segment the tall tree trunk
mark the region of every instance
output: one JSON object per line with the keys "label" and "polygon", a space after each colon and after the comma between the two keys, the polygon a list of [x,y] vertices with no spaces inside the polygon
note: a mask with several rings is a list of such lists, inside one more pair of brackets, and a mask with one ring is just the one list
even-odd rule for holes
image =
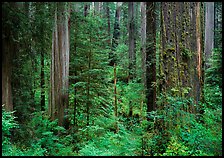
{"label": "tall tree trunk", "polygon": [[[135,2],[128,2],[128,23],[129,45],[128,55],[129,57],[129,63],[128,67],[129,69],[128,82],[130,83],[136,76],[136,35],[135,14]],[[129,104],[129,117],[132,117],[133,113],[133,103],[130,99]]]}
{"label": "tall tree trunk", "polygon": [[[41,71],[40,76],[41,84],[40,82],[41,92],[41,111],[44,111],[45,109],[45,83],[44,68],[44,53],[45,49],[44,46],[45,46],[43,38],[40,39],[41,47],[40,45],[41,49],[40,47],[41,56],[40,54],[41,66]],[[45,36],[44,35],[44,27],[43,29],[44,25],[42,21],[41,20],[40,31],[41,35]],[[42,4],[39,4],[38,3],[37,8],[41,15],[43,15],[43,11],[41,10],[43,6]]]}
{"label": "tall tree trunk", "polygon": [[12,87],[11,83],[12,79],[11,80],[12,75],[12,71],[13,55],[14,54],[17,52],[17,44],[15,40],[17,39],[17,33],[13,31],[12,25],[14,24],[18,25],[18,21],[17,17],[10,15],[10,14],[7,7],[11,8],[12,10],[18,8],[18,4],[15,2],[5,2],[1,5],[4,5],[2,13],[3,14],[2,19],[3,17],[3,22],[10,19],[11,22],[12,20],[12,24],[8,24],[4,23],[2,24],[3,28],[2,27],[3,31],[2,30],[3,35],[2,40],[3,38],[3,44],[2,63],[2,103],[7,111],[12,111],[13,109],[12,91]]}
{"label": "tall tree trunk", "polygon": [[146,2],[141,2],[141,59],[142,67],[141,65],[142,69],[142,82],[145,88],[146,88]]}
{"label": "tall tree trunk", "polygon": [[[90,97],[90,77],[91,63],[92,62],[91,59],[92,52],[91,51],[91,47],[90,50],[88,54],[88,72],[87,87],[87,100],[86,104],[87,112],[87,126],[89,126],[90,118],[89,120],[90,114],[90,108],[91,104]],[[91,42],[91,34],[89,38],[90,38],[90,44]]]}
{"label": "tall tree trunk", "polygon": [[205,41],[204,47],[205,45],[205,68],[206,70],[209,66],[209,59],[211,58],[212,54],[212,50],[214,47],[214,2],[205,2],[206,6],[204,7],[206,8],[205,15],[205,39],[204,43]]}
{"label": "tall tree trunk", "polygon": [[[161,43],[160,66],[160,86],[164,95],[169,93],[175,97],[193,98],[196,104],[197,104],[200,99],[201,95],[202,73],[201,74],[202,58],[202,34],[201,21],[200,8],[200,3],[190,2],[173,3],[169,3],[163,2],[161,5],[161,21],[162,19],[161,28],[161,35],[162,39]],[[192,105],[188,107],[182,107],[182,109],[191,112],[195,113],[195,107]],[[164,107],[166,107],[166,103],[164,103]]]}
{"label": "tall tree trunk", "polygon": [[201,100],[201,93],[202,89],[201,91],[202,83],[202,43],[201,45],[202,41],[201,36],[202,36],[201,31],[201,23],[200,19],[201,21],[200,15],[201,17],[200,12],[200,2],[197,2],[196,5],[196,32],[197,48],[197,78],[198,76],[197,82],[198,80],[197,87],[196,100],[196,104],[198,104],[199,100]]}
{"label": "tall tree trunk", "polygon": [[120,7],[122,3],[123,2],[117,2],[116,7],[115,20],[114,25],[114,29],[112,41],[112,49],[110,53],[109,54],[109,62],[110,60],[109,64],[110,66],[114,66],[114,63],[116,63],[116,57],[115,52],[116,48],[118,45],[118,43],[120,35],[120,11],[121,11]]}
{"label": "tall tree trunk", "polygon": [[222,48],[222,7],[223,9],[222,4],[222,2],[214,2],[214,20],[215,18],[214,22],[215,20],[214,28],[215,32],[214,33],[214,48]]}
{"label": "tall tree trunk", "polygon": [[51,88],[50,91],[49,112],[52,120],[57,119],[58,119],[58,124],[66,126],[65,125],[64,119],[65,115],[65,110],[68,106],[68,87],[69,65],[69,29],[68,25],[69,15],[67,15],[67,13],[69,14],[68,5],[67,7],[66,3],[61,4],[57,3],[57,7],[55,11],[55,25],[53,33],[52,52],[51,73],[51,80],[50,84]]}
{"label": "tall tree trunk", "polygon": [[12,36],[9,29],[10,28],[6,28],[2,30],[4,30],[5,38],[3,41],[3,45],[2,62],[2,106],[4,103],[5,108],[7,111],[11,111],[13,110],[12,95],[11,81],[12,65],[12,55],[14,51],[14,46],[15,46],[11,38],[13,38],[10,36]]}
{"label": "tall tree trunk", "polygon": [[40,73],[41,81],[41,111],[44,111],[45,105],[45,86],[44,71],[44,49],[42,46],[41,53],[41,75]]}
{"label": "tall tree trunk", "polygon": [[147,104],[147,112],[150,112],[156,108],[156,85],[155,87],[156,79],[156,22],[155,7],[155,3],[153,2],[147,2],[146,5],[146,18],[147,16],[146,25],[146,32],[147,36],[146,38],[147,42],[146,53],[146,86],[147,90],[146,94]]}
{"label": "tall tree trunk", "polygon": [[135,2],[129,2],[128,5],[128,15],[129,21],[128,25],[129,37],[129,81],[134,79],[136,74],[135,73],[135,68],[136,64],[135,66],[136,58],[136,34],[135,17]]}
{"label": "tall tree trunk", "polygon": [[111,32],[110,25],[110,10],[109,3],[105,3],[107,4],[106,7],[107,23],[108,27],[108,39],[109,37],[108,42],[108,46],[111,47],[111,35],[110,30]]}

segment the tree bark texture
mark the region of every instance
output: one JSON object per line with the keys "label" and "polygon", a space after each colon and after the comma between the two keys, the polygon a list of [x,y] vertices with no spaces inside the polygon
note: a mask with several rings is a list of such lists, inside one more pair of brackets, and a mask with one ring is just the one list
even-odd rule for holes
{"label": "tree bark texture", "polygon": [[221,48],[222,46],[222,2],[214,2],[214,18],[215,16],[214,20],[215,18],[214,22],[215,20],[214,28],[215,32],[214,33],[214,48]]}
{"label": "tree bark texture", "polygon": [[17,33],[14,31],[18,25],[18,20],[16,16],[12,16],[13,13],[9,12],[8,8],[15,9],[15,11],[18,7],[18,4],[15,2],[5,2],[1,5],[3,5],[2,18],[3,22],[8,21],[12,21],[12,24],[4,23],[2,25],[2,31],[3,35],[2,37],[3,41],[3,45],[2,52],[3,50],[2,57],[2,105],[4,104],[5,109],[8,111],[12,111],[13,109],[12,90],[12,83],[11,85],[12,79],[12,71],[13,57],[17,51],[17,45],[16,41],[17,37]]}
{"label": "tree bark texture", "polygon": [[69,12],[68,7],[65,3],[61,4],[57,3],[57,8],[55,11],[55,24],[53,33],[52,44],[52,55],[50,81],[50,91],[49,112],[52,120],[57,119],[58,119],[58,124],[63,126],[65,114],[65,110],[68,106],[68,87],[69,81],[68,83],[69,69],[69,26],[68,28]]}
{"label": "tree bark texture", "polygon": [[[189,97],[194,98],[195,103],[198,103],[201,95],[201,72],[202,58],[201,51],[202,45],[201,28],[200,7],[200,3],[188,2],[162,2],[161,7],[161,42],[160,65],[160,84],[161,90],[165,93],[169,92],[172,96]],[[193,105],[187,110],[194,112],[195,110]]]}
{"label": "tree bark texture", "polygon": [[129,21],[128,24],[129,40],[129,56],[128,54],[129,58],[129,80],[130,80],[134,79],[135,75],[135,67],[136,63],[135,65],[136,59],[136,34],[135,17],[135,2],[128,2],[128,17]]}
{"label": "tree bark texture", "polygon": [[205,39],[204,43],[205,41],[204,47],[205,45],[205,68],[207,69],[209,66],[209,59],[211,58],[212,54],[212,50],[214,47],[214,2],[205,2],[205,10],[206,8],[205,13]]}
{"label": "tree bark texture", "polygon": [[147,44],[146,49],[146,86],[147,90],[146,94],[147,104],[147,112],[149,112],[156,109],[156,85],[155,87],[156,80],[156,22],[155,7],[155,3],[153,2],[147,2],[146,5],[146,33],[147,35],[146,40]]}

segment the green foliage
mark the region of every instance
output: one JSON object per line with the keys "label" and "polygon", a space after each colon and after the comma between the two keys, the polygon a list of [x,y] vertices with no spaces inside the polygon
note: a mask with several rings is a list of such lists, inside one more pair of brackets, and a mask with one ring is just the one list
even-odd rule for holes
{"label": "green foliage", "polygon": [[[222,133],[221,135],[222,127],[222,116],[221,107],[216,105],[216,109],[212,109],[209,104],[194,105],[192,99],[186,99],[179,97],[175,97],[168,95],[164,96],[162,94],[159,98],[158,105],[159,105],[165,102],[167,104],[160,110],[158,110],[152,114],[149,115],[156,120],[156,118],[164,118],[164,123],[162,127],[167,129],[170,136],[170,140],[166,147],[164,152],[159,152],[161,147],[157,148],[152,145],[164,139],[164,135],[160,138],[154,139],[156,142],[149,144],[149,146],[154,153],[165,156],[178,156],[189,155],[200,156],[204,155],[211,156],[217,156],[222,155]],[[196,111],[203,110],[203,114],[195,114],[191,112],[192,108],[196,108]],[[158,124],[154,124],[155,132],[159,128]],[[155,135],[160,136],[160,132]]]}
{"label": "green foliage", "polygon": [[44,155],[60,155],[58,156],[67,155],[71,155],[73,154],[71,146],[71,136],[66,134],[66,130],[62,127],[57,125],[57,120],[51,121],[43,114],[39,112],[38,113],[34,113],[34,116],[29,126],[31,131],[30,131],[32,138],[33,141],[32,144],[39,144],[44,151]]}
{"label": "green foliage", "polygon": [[11,135],[10,132],[11,129],[19,127],[17,126],[19,125],[15,122],[15,118],[17,118],[13,115],[15,111],[9,112],[5,111],[4,107],[3,109],[2,107],[2,135],[5,136],[9,136]]}
{"label": "green foliage", "polygon": [[181,56],[186,59],[191,59],[193,54],[190,50],[184,47],[182,47],[180,48],[181,54]]}
{"label": "green foliage", "polygon": [[119,124],[119,131],[118,133],[110,132],[109,131],[104,133],[101,137],[98,137],[94,138],[90,141],[79,151],[79,155],[84,156],[122,156],[131,156],[138,155],[140,154],[141,146],[141,142],[139,136],[136,135],[127,131],[122,124]]}
{"label": "green foliage", "polygon": [[[55,4],[45,3],[19,3],[24,7],[13,8],[12,3],[4,2],[2,8],[4,12],[2,27],[11,29],[12,39],[18,48],[13,55],[12,80],[12,88],[13,104],[16,111],[10,112],[2,111],[2,156],[137,156],[141,155],[152,156],[222,156],[222,48],[214,49],[210,68],[206,70],[204,90],[204,101],[195,106],[192,98],[187,97],[191,87],[173,87],[157,97],[157,109],[146,114],[145,89],[141,82],[143,70],[142,65],[141,43],[139,37],[136,37],[136,77],[128,83],[129,62],[128,55],[128,31],[127,27],[128,17],[128,6],[126,2],[121,6],[120,29],[120,37],[115,52],[117,59],[116,65],[117,81],[117,94],[118,117],[114,117],[114,66],[108,66],[111,38],[107,31],[107,16],[94,14],[93,10],[89,9],[87,17],[83,17],[83,8],[86,3],[76,3],[78,11],[72,10],[69,24],[70,30],[70,37],[69,90],[69,107],[66,112],[67,116],[71,122],[69,129],[58,126],[57,120],[51,121],[45,112],[40,112],[40,98],[41,94],[40,81],[40,70],[41,62],[40,53],[44,51],[44,62],[46,106],[48,98],[50,63],[49,53],[51,52],[52,34]],[[160,54],[160,32],[157,31],[156,43],[157,53],[156,65],[158,71],[161,67]],[[193,52],[185,48],[180,43],[180,51],[182,59],[191,59]],[[110,27],[113,28],[116,5],[112,3],[102,3],[110,6]],[[172,60],[177,61],[171,53],[175,53],[175,46],[169,45],[163,54],[167,57],[171,55]],[[186,32],[181,35],[182,40],[191,33]],[[137,26],[141,16],[135,18]],[[164,75],[155,74],[160,78],[165,79]],[[87,127],[87,115],[89,115],[89,124]],[[7,36],[3,30],[3,39]],[[76,112],[74,115],[74,106],[76,106]],[[152,84],[157,87],[158,82]],[[111,36],[114,30],[110,29]],[[74,126],[74,117],[77,121]],[[129,115],[132,108],[132,116]]]}
{"label": "green foliage", "polygon": [[18,128],[18,125],[16,121],[15,120],[16,116],[15,118],[14,113],[16,111],[11,112],[7,112],[3,107],[2,110],[2,155],[7,155],[9,156],[12,152],[13,150],[11,146],[12,146],[11,141],[10,143],[10,138],[12,129]]}
{"label": "green foliage", "polygon": [[214,49],[213,54],[212,61],[211,59],[210,64],[211,66],[206,70],[205,74],[206,73],[204,93],[205,95],[205,100],[207,104],[208,102],[209,107],[213,108],[222,107],[222,49]]}

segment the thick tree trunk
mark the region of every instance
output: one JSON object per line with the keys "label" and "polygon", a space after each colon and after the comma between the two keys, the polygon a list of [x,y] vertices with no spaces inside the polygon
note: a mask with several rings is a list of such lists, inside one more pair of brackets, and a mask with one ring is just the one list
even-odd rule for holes
{"label": "thick tree trunk", "polygon": [[204,7],[206,8],[205,15],[205,39],[204,43],[205,41],[204,47],[205,45],[205,68],[206,70],[209,66],[209,59],[211,58],[212,54],[212,50],[214,47],[214,2],[205,2],[206,6]]}
{"label": "thick tree trunk", "polygon": [[135,2],[129,2],[128,5],[128,17],[129,21],[128,25],[129,37],[129,81],[134,79],[136,74],[135,72],[136,52],[136,34],[135,17]]}
{"label": "thick tree trunk", "polygon": [[146,18],[147,16],[146,25],[147,42],[146,53],[146,86],[147,90],[146,94],[147,104],[147,112],[150,112],[156,108],[156,85],[155,87],[156,79],[156,22],[155,7],[155,3],[153,2],[147,2],[146,5]]}
{"label": "thick tree trunk", "polygon": [[[203,19],[200,14],[200,3],[191,2],[169,3],[163,2],[161,5],[161,11],[162,15],[161,18],[162,22],[161,27],[162,31],[161,32],[162,41],[161,45],[160,64],[160,87],[162,87],[162,91],[164,94],[169,92],[173,96],[189,98],[189,97],[194,98],[195,104],[200,100],[201,94],[202,75],[201,71],[202,61],[202,35],[201,20]],[[186,111],[195,113],[195,108],[192,104],[191,106],[185,108]]]}
{"label": "thick tree trunk", "polygon": [[[129,83],[135,78],[136,74],[136,36],[135,15],[135,2],[128,2],[128,30],[129,48],[128,53],[129,61],[128,70],[129,68],[128,83]],[[129,104],[129,117],[132,117],[133,113],[133,103],[130,99]]]}
{"label": "thick tree trunk", "polygon": [[5,38],[3,41],[3,45],[2,62],[2,106],[4,103],[4,106],[7,111],[11,111],[13,110],[12,95],[11,81],[12,65],[12,55],[14,51],[14,46],[11,35],[9,28],[5,28],[4,30],[3,28],[6,37]]}
{"label": "thick tree trunk", "polygon": [[68,24],[69,16],[66,14],[69,13],[67,4],[57,4],[57,8],[55,11],[55,27],[53,33],[52,52],[51,73],[51,81],[50,83],[51,87],[50,92],[49,111],[50,115],[53,120],[58,118],[58,124],[61,125],[65,124],[64,120],[65,114],[65,110],[68,106],[68,87],[69,65],[69,29]]}
{"label": "thick tree trunk", "polygon": [[4,5],[2,13],[3,14],[2,19],[3,17],[3,22],[10,19],[13,23],[11,25],[6,23],[4,23],[2,24],[3,28],[2,27],[3,31],[2,30],[3,35],[2,40],[3,38],[3,47],[2,52],[3,50],[2,57],[2,103],[7,111],[12,111],[13,109],[12,91],[12,87],[11,83],[12,79],[11,80],[12,75],[12,71],[13,57],[17,51],[17,44],[15,40],[17,39],[17,33],[13,31],[12,25],[16,23],[16,25],[18,25],[18,21],[17,17],[14,17],[10,16],[9,11],[8,13],[7,7],[10,7],[12,10],[18,8],[18,4],[13,2],[7,3],[9,2],[5,2],[1,5]]}

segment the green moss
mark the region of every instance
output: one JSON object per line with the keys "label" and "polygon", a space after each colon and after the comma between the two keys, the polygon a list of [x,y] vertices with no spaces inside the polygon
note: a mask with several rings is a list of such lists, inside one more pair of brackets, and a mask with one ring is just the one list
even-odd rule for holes
{"label": "green moss", "polygon": [[182,55],[183,59],[191,59],[193,54],[192,51],[191,52],[188,48],[181,46],[180,49],[181,57]]}
{"label": "green moss", "polygon": [[169,9],[168,14],[171,14],[171,10],[170,11]]}
{"label": "green moss", "polygon": [[170,46],[168,48],[167,47],[165,51],[166,53],[171,52],[175,52],[176,51],[174,47]]}
{"label": "green moss", "polygon": [[186,38],[187,35],[188,37],[189,33],[190,32],[183,32],[181,35],[181,39],[184,41]]}

